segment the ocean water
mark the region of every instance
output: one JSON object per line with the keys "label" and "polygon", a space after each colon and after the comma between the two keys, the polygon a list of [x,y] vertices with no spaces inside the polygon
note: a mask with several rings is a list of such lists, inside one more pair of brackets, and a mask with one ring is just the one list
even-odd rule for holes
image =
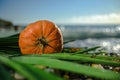
{"label": "ocean water", "polygon": [[[64,47],[80,47],[78,48],[88,47],[101,46],[101,47],[109,52],[113,52],[118,53],[120,54],[120,24],[114,25],[115,24],[110,25],[112,24],[107,25],[109,24],[105,25],[58,25],[62,32],[63,38],[64,36],[64,41],[69,40],[76,40],[74,41],[73,41],[64,45]],[[0,37],[4,37],[14,34],[18,33],[22,31],[23,27],[20,27],[22,28],[17,31],[11,30],[0,29]]]}
{"label": "ocean water", "polygon": [[63,46],[67,47],[87,47],[102,46],[100,47],[106,50],[111,53],[111,52],[118,53],[120,54],[120,26],[119,24],[117,25],[59,25],[59,26],[62,31],[63,37],[64,35],[64,40],[75,40],[75,41],[68,43]]}

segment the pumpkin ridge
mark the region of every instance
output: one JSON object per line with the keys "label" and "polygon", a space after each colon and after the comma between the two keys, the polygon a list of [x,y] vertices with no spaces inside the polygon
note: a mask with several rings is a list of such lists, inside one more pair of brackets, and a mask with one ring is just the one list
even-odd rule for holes
{"label": "pumpkin ridge", "polygon": [[[56,29],[56,27],[54,23],[50,22],[50,23],[53,23],[51,25],[47,25],[49,22],[48,20],[43,20],[42,23],[42,27],[43,35],[42,33],[43,37],[47,38],[51,33],[52,32]],[[51,30],[47,32],[47,35],[45,35],[46,28],[49,29]],[[53,27],[50,27],[51,26]],[[48,28],[49,27],[51,28]]]}
{"label": "pumpkin ridge", "polygon": [[[31,52],[34,54],[37,53],[36,52],[36,47],[34,47],[34,50],[33,48]],[[35,53],[34,53],[34,52],[35,52]]]}
{"label": "pumpkin ridge", "polygon": [[36,51],[36,47],[34,47],[31,52],[34,54],[36,54],[34,52]]}
{"label": "pumpkin ridge", "polygon": [[44,53],[44,51],[45,47],[43,45],[42,49],[42,53]]}
{"label": "pumpkin ridge", "polygon": [[39,47],[36,47],[36,51],[35,52],[36,54],[39,53],[40,49]]}
{"label": "pumpkin ridge", "polygon": [[37,47],[36,54],[41,54],[41,48],[39,47]]}
{"label": "pumpkin ridge", "polygon": [[[32,49],[31,53],[33,53],[35,49],[33,46],[31,49]],[[29,53],[29,51],[26,52]],[[27,50],[28,49],[30,48],[27,48]],[[26,49],[22,49],[25,50],[26,50]]]}
{"label": "pumpkin ridge", "polygon": [[54,48],[54,47],[48,44],[49,47]]}
{"label": "pumpkin ridge", "polygon": [[42,24],[42,35],[44,38],[44,31],[45,21],[43,19]]}
{"label": "pumpkin ridge", "polygon": [[45,36],[45,38],[49,37],[56,29],[57,28],[52,28],[48,34],[49,35]]}
{"label": "pumpkin ridge", "polygon": [[34,34],[31,35],[34,36],[36,38],[38,37]]}
{"label": "pumpkin ridge", "polygon": [[56,53],[57,50],[52,46],[48,44],[48,46],[54,49]]}
{"label": "pumpkin ridge", "polygon": [[[19,44],[19,46],[22,46],[20,47],[24,49],[34,46],[34,44],[35,40],[31,39],[29,40],[33,42],[31,43],[26,45],[25,46],[26,42],[24,42],[24,46]],[[28,38],[22,38],[22,40],[27,41],[28,41]],[[21,38],[19,41],[20,44],[21,40]]]}
{"label": "pumpkin ridge", "polygon": [[53,32],[51,29],[51,33],[49,33],[49,35],[45,38],[47,38],[54,32],[56,32],[56,31],[55,27]]}
{"label": "pumpkin ridge", "polygon": [[61,38],[54,38],[56,39],[49,40],[48,43],[54,41],[55,40],[59,40]]}
{"label": "pumpkin ridge", "polygon": [[42,35],[43,37],[44,31],[43,25],[44,26],[45,25],[43,20],[42,22],[42,27],[41,25],[42,31],[41,29],[42,33],[41,31]]}
{"label": "pumpkin ridge", "polygon": [[34,44],[27,46],[21,49],[26,49],[35,45],[32,45]]}
{"label": "pumpkin ridge", "polygon": [[[27,38],[23,37],[22,39],[23,39],[27,40],[25,41],[30,40],[36,42],[36,37],[34,35],[34,39],[32,38]],[[33,42],[31,43],[35,44]]]}

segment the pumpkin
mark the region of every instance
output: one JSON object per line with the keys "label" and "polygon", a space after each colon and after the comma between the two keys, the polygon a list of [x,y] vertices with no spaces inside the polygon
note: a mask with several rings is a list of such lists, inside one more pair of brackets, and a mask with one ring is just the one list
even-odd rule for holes
{"label": "pumpkin", "polygon": [[53,53],[57,53],[62,51],[63,47],[63,38],[60,30],[57,26],[57,25],[50,21],[46,20],[40,20],[38,21],[37,21],[28,25],[20,34],[19,37],[19,44],[20,50],[22,54],[42,54]]}

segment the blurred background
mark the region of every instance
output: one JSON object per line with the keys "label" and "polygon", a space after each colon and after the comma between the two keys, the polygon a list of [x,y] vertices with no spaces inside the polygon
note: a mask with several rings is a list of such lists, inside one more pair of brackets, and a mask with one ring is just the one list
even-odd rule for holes
{"label": "blurred background", "polygon": [[105,49],[110,52],[114,52],[120,54],[120,0],[0,0],[0,37],[4,37],[21,32],[28,24],[34,22],[38,20],[43,20],[43,19],[52,21],[58,25],[62,32],[65,41],[66,40],[76,40],[65,45],[63,46],[68,47],[86,47],[101,46]]}

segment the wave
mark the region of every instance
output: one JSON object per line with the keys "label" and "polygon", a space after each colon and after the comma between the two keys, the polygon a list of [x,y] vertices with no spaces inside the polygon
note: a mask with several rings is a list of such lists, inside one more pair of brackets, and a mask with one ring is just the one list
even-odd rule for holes
{"label": "wave", "polygon": [[77,25],[74,25],[70,26],[72,25],[65,25],[63,26],[59,26],[62,32],[64,38],[67,39],[78,39],[93,38],[108,38],[109,37],[110,38],[115,37],[116,38],[120,38],[120,25],[88,25],[90,26],[86,25],[81,25],[83,26],[79,25],[75,26]]}

